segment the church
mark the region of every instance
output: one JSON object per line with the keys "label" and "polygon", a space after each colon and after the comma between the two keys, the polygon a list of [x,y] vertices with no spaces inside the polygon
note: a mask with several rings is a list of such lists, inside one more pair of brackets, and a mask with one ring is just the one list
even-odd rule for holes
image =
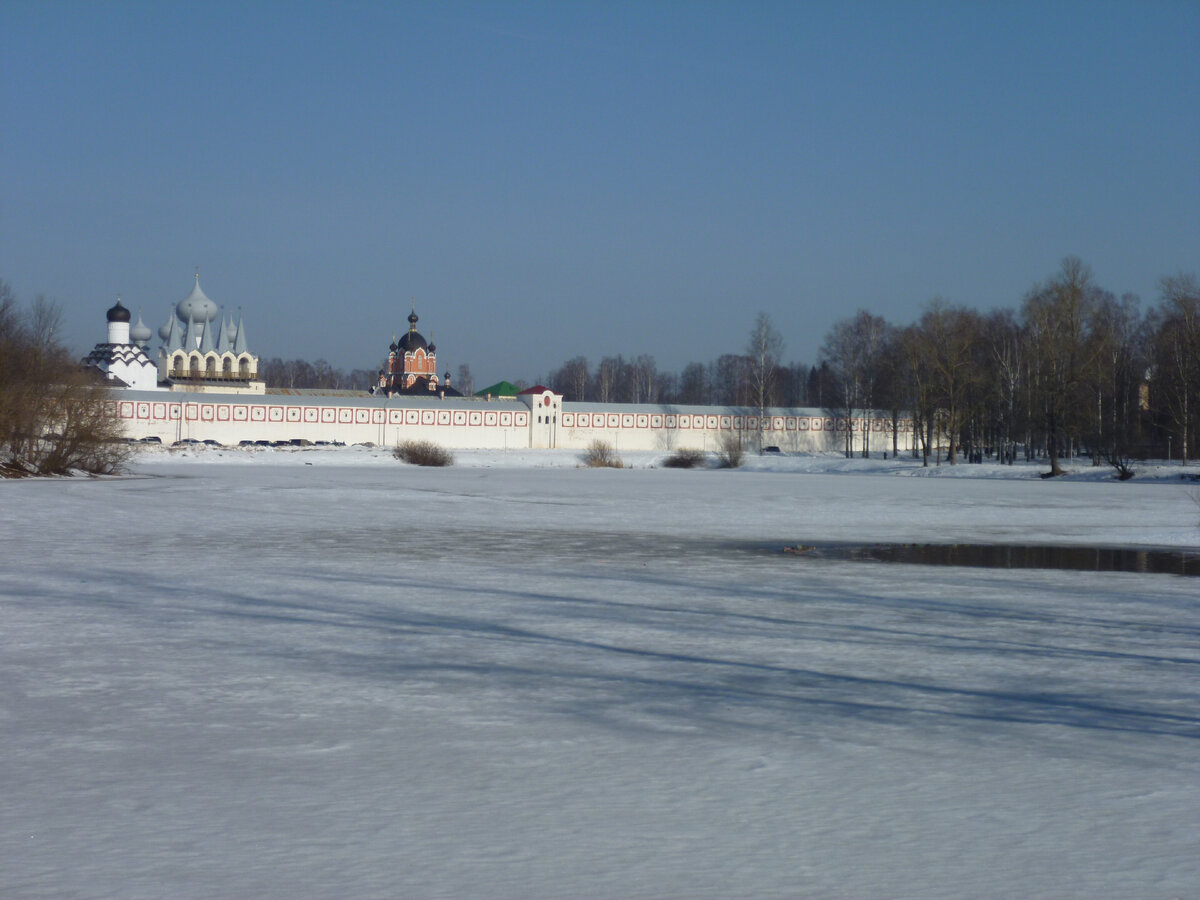
{"label": "church", "polygon": [[206,389],[237,393],[264,393],[266,384],[258,380],[258,358],[249,352],[244,318],[239,314],[237,322],[222,314],[220,307],[205,295],[201,288],[197,269],[193,291],[172,309],[167,322],[157,331],[163,343],[158,355],[158,380],[174,389]]}
{"label": "church", "polygon": [[142,321],[139,313],[137,325],[130,327],[131,314],[122,304],[119,296],[115,304],[107,312],[107,341],[96,345],[91,352],[81,362],[85,368],[99,370],[103,378],[115,386],[143,390],[158,390],[158,368],[144,350],[151,337],[151,331]]}
{"label": "church", "polygon": [[145,351],[153,333],[142,321],[140,313],[136,325],[130,326],[131,316],[118,297],[116,304],[107,311],[108,332],[106,342],[97,345],[82,361],[84,367],[98,369],[104,378],[116,386],[144,390],[164,390],[233,393],[265,393],[265,384],[258,379],[258,357],[250,353],[245,325],[240,314],[237,321],[223,315],[219,306],[202,292],[197,271],[192,291],[171,308],[167,322],[157,331],[162,343],[154,362]]}
{"label": "church", "polygon": [[408,318],[409,329],[397,342],[394,337],[389,349],[386,367],[378,373],[378,384],[372,392],[388,396],[418,396],[461,397],[461,393],[450,386],[450,374],[448,370],[440,382],[437,372],[436,347],[432,340],[428,341],[417,331],[418,318],[414,304]]}

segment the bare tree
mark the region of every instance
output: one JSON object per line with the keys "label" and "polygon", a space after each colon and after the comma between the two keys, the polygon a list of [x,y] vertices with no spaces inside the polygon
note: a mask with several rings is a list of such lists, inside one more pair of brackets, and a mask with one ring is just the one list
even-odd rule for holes
{"label": "bare tree", "polygon": [[[935,445],[937,424],[936,417],[937,404],[935,399],[933,371],[929,359],[931,354],[928,348],[928,335],[916,324],[903,328],[898,339],[906,370],[915,430],[919,440],[924,466],[929,467],[931,445]],[[940,464],[940,448],[938,459]]]}
{"label": "bare tree", "polygon": [[996,432],[997,454],[1001,462],[1012,463],[1015,459],[1015,440],[1018,424],[1018,400],[1021,390],[1025,339],[1024,334],[1012,311],[1000,309],[981,322],[980,339],[990,358],[990,364],[986,367],[984,377],[991,381],[992,396],[995,400],[994,413]]}
{"label": "bare tree", "polygon": [[1093,346],[1087,355],[1092,362],[1086,377],[1092,397],[1092,447],[1093,465],[1109,462],[1124,478],[1132,475],[1130,463],[1141,442],[1138,409],[1138,392],[1147,366],[1145,319],[1141,313],[1139,299],[1128,293],[1119,300],[1106,292],[1100,298],[1095,310],[1089,338]]}
{"label": "bare tree", "polygon": [[1060,460],[1065,444],[1068,451],[1081,408],[1086,408],[1086,399],[1079,395],[1091,362],[1089,355],[1094,349],[1087,339],[1097,295],[1090,271],[1076,256],[1063,259],[1060,273],[1028,294],[1022,308],[1022,315],[1029,333],[1036,367],[1036,397],[1043,422],[1051,476],[1062,475]]}
{"label": "bare tree", "polygon": [[615,357],[605,357],[600,361],[593,381],[596,401],[606,403],[616,401],[620,380],[625,364],[623,358],[619,355]]}
{"label": "bare tree", "polygon": [[[847,458],[853,454],[853,433],[852,425],[857,410],[871,407],[888,324],[881,318],[860,309],[854,317],[837,322],[826,336],[821,352],[822,358],[833,374],[836,394],[835,402],[847,420],[844,451]],[[862,449],[864,455],[869,455],[869,438],[865,432]]]}
{"label": "bare tree", "polygon": [[747,344],[745,372],[751,397],[758,410],[757,441],[760,454],[763,446],[763,422],[766,408],[776,402],[776,394],[779,378],[778,372],[784,344],[781,336],[766,313],[759,312]]}
{"label": "bare tree", "polygon": [[678,388],[678,377],[672,373],[666,372],[659,372],[655,374],[653,395],[655,403],[670,403],[677,402]]}
{"label": "bare tree", "polygon": [[906,410],[910,394],[907,388],[907,369],[903,355],[899,329],[890,324],[885,324],[879,351],[876,357],[875,373],[874,406],[890,411],[893,458],[899,455],[899,423],[902,412]]}
{"label": "bare tree", "polygon": [[706,366],[700,363],[692,362],[685,366],[679,378],[678,393],[678,401],[683,404],[698,405],[711,404],[712,398]]}
{"label": "bare tree", "polygon": [[579,402],[588,399],[587,394],[590,380],[588,359],[582,356],[576,356],[566,362],[551,374],[548,384],[565,397],[569,401]]}
{"label": "bare tree", "polygon": [[61,474],[75,469],[102,475],[116,471],[128,456],[128,446],[119,442],[123,428],[113,409],[111,391],[75,362],[56,338],[60,317],[58,306],[40,296],[23,316],[11,289],[0,280],[0,451],[4,452],[0,464],[5,474]]}
{"label": "bare tree", "polygon": [[947,459],[952,466],[957,462],[957,449],[961,439],[968,396],[974,378],[973,351],[979,330],[978,315],[962,307],[951,306],[939,298],[928,304],[918,326],[923,336],[922,346],[927,357],[934,395],[938,403],[942,427],[949,440]]}
{"label": "bare tree", "polygon": [[1178,275],[1162,280],[1162,301],[1155,317],[1153,386],[1155,403],[1161,408],[1169,430],[1179,436],[1180,455],[1184,464],[1194,454],[1192,444],[1200,428],[1200,288],[1192,275]]}
{"label": "bare tree", "polygon": [[473,376],[469,364],[463,363],[458,366],[457,371],[456,380],[454,386],[459,392],[465,396],[472,396],[474,392]]}
{"label": "bare tree", "polygon": [[646,354],[640,354],[630,365],[631,401],[652,403],[657,401],[657,367],[653,356]]}
{"label": "bare tree", "polygon": [[747,360],[745,356],[734,354],[724,354],[710,364],[709,379],[711,399],[720,405],[737,406],[750,404],[749,380],[747,373]]}

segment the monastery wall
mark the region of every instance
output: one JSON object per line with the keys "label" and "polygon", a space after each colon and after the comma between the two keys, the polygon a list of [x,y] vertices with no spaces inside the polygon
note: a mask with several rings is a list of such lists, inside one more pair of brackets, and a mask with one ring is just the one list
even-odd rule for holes
{"label": "monastery wall", "polygon": [[[760,424],[757,410],[686,406],[629,407],[617,403],[604,407],[597,404],[565,404],[557,446],[583,449],[596,440],[606,441],[616,449],[673,451],[678,449],[717,450],[728,438],[740,436],[744,447],[758,450]],[[765,411],[761,424],[762,447],[777,447],[784,452],[822,452],[844,450],[846,443],[846,429],[850,430],[854,448],[861,451],[864,441],[873,451],[892,451],[892,421],[882,413],[849,420],[829,415],[827,411],[819,409],[772,408]],[[913,447],[911,420],[900,420],[898,447],[902,452]]]}
{"label": "monastery wall", "polygon": [[[111,403],[129,438],[156,437],[168,445],[181,440],[211,440],[231,447],[245,441],[317,441],[394,446],[409,440],[427,440],[452,449],[513,449],[536,448],[585,449],[595,440],[605,441],[618,451],[647,450],[669,452],[678,449],[717,450],[723,441],[739,435],[746,448],[757,449],[760,422],[756,409],[640,404],[563,403],[561,396],[548,392],[513,399],[487,401],[461,398],[363,397],[219,394],[130,390],[119,392]],[[769,409],[761,422],[763,447],[777,446],[784,452],[842,451],[848,428],[858,450],[866,439],[874,452],[892,451],[891,418],[878,413],[847,421],[820,409]],[[912,420],[899,421],[899,450],[913,449]]]}

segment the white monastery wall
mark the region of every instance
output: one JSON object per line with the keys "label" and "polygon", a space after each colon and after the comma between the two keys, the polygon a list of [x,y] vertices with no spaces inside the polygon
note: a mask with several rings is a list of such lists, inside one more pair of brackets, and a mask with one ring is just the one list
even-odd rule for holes
{"label": "white monastery wall", "polygon": [[[548,391],[511,400],[487,401],[461,398],[365,397],[219,394],[128,390],[116,393],[111,403],[129,438],[157,437],[167,444],[182,440],[212,440],[228,446],[245,441],[321,441],[392,446],[411,440],[424,440],[457,449],[587,448],[593,441],[606,441],[618,451],[695,449],[713,452],[724,440],[739,434],[746,448],[757,449],[759,424],[757,409],[639,404],[564,403],[561,396]],[[892,451],[891,419],[880,412],[847,421],[820,409],[769,409],[762,422],[762,444],[790,452],[841,451],[849,428],[858,450],[866,437],[873,452]],[[899,421],[899,450],[913,449],[912,420]]]}

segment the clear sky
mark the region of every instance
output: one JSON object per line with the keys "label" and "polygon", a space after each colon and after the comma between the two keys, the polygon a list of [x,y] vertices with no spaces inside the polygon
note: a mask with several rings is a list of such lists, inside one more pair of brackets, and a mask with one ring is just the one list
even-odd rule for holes
{"label": "clear sky", "polygon": [[934,296],[984,309],[1013,307],[1069,253],[1082,257],[1105,288],[1155,302],[1159,277],[1200,267],[1200,2],[450,3],[64,3],[9,0],[0,7],[0,274],[26,299],[43,292],[64,306],[67,341],[82,353],[105,337],[104,312],[117,294],[155,330],[191,288],[196,265],[206,294],[231,312],[242,309],[252,350],[262,356],[324,358],[341,368],[376,367],[415,301],[423,333],[436,339],[441,369],[470,364],[478,386],[502,378],[534,380],[570,357],[652,353],[663,370],[743,350],[757,311],[768,311],[785,339],[787,359],[812,363],[831,324],[863,307],[903,325]]}

